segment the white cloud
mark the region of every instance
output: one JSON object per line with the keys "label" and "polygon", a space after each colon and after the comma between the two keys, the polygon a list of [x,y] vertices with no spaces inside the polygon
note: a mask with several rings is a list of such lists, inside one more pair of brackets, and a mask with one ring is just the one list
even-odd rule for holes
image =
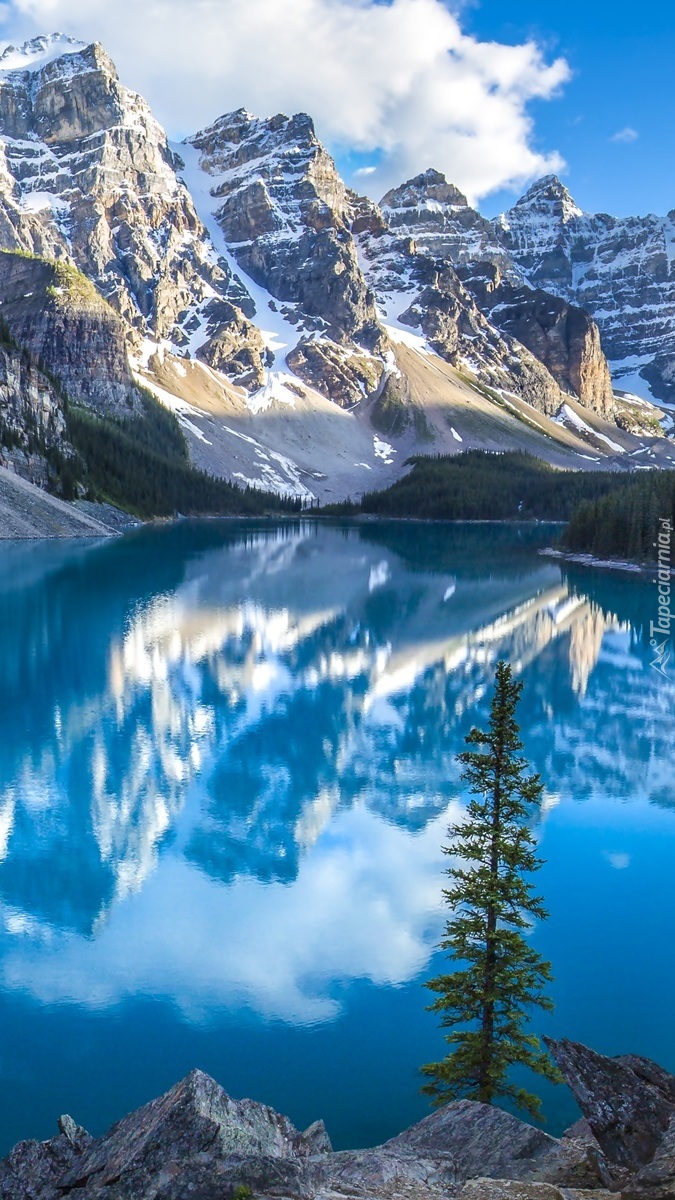
{"label": "white cloud", "polygon": [[292,884],[262,882],[242,876],[225,887],[177,856],[168,853],[141,892],[115,904],[93,939],[40,926],[28,915],[0,910],[0,917],[9,936],[4,943],[0,976],[4,990],[27,992],[45,1004],[75,1004],[102,1010],[139,994],[171,999],[189,1020],[199,1022],[221,1006],[245,1005],[267,1017],[300,1024],[332,1020],[341,1010],[333,994],[335,980],[368,979],[377,986],[396,986],[416,977],[425,967],[437,942],[446,914],[441,901],[443,863],[441,849],[448,822],[458,820],[462,811],[455,802],[417,835],[396,827],[359,806],[335,817],[329,835],[301,860],[298,876]]}
{"label": "white cloud", "polygon": [[124,81],[147,96],[160,120],[175,134],[189,134],[224,112],[243,105],[259,115],[304,110],[314,115],[319,134],[334,150],[378,151],[379,167],[367,178],[370,193],[379,197],[386,188],[433,164],[473,198],[564,166],[558,153],[544,154],[533,146],[533,125],[527,106],[532,99],[551,97],[570,75],[564,59],[547,64],[535,42],[514,46],[479,41],[463,33],[459,20],[440,0],[396,0],[375,4],[364,0],[219,0],[115,0],[16,0],[13,17],[5,23],[6,37],[60,29],[85,39],[102,41],[118,65]]}
{"label": "white cloud", "polygon": [[619,130],[611,136],[609,140],[616,143],[631,143],[637,140],[639,136],[638,132],[631,127],[627,126]]}

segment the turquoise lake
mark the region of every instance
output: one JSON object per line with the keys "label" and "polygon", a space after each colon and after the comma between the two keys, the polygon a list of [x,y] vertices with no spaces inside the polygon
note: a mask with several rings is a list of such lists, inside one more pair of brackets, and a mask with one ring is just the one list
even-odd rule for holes
{"label": "turquoise lake", "polygon": [[[464,802],[455,758],[471,725],[485,723],[495,663],[507,657],[525,683],[520,718],[527,755],[547,786],[536,832],[546,864],[537,880],[552,915],[530,934],[538,950],[553,962],[555,1011],[536,1020],[535,1031],[570,1036],[607,1053],[638,1052],[675,1069],[673,916],[675,680],[653,670],[647,630],[657,604],[651,579],[568,567],[536,554],[554,535],[544,528],[393,523],[341,524],[196,522],[140,531],[103,543],[0,543],[0,1153],[22,1137],[51,1137],[64,1111],[95,1134],[199,1065],[235,1096],[251,1096],[284,1111],[301,1128],[322,1115],[336,1147],[373,1145],[426,1114],[417,1068],[445,1050],[423,981],[439,969],[445,830]],[[578,1115],[567,1089],[541,1086],[550,1132],[559,1132]]]}

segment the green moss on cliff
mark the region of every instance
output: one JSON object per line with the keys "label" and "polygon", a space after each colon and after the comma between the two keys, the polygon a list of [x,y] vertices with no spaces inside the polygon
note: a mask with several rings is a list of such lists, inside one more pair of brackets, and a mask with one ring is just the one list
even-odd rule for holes
{"label": "green moss on cliff", "polygon": [[86,276],[72,265],[59,261],[48,261],[53,277],[53,283],[46,287],[46,295],[60,305],[75,305],[79,304],[90,305],[99,305],[106,302],[96,288]]}

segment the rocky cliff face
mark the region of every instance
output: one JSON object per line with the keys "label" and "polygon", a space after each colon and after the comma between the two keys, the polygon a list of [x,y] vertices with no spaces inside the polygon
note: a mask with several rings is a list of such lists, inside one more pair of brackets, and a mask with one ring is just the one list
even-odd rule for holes
{"label": "rocky cliff face", "polygon": [[16,342],[55,377],[71,401],[126,416],[138,406],[138,398],[129,367],[124,323],[85,276],[65,262],[51,262],[24,254],[0,252],[0,294],[3,303],[0,311],[10,333]]}
{"label": "rocky cliff face", "polygon": [[0,246],[72,262],[92,282],[130,328],[132,345],[147,335],[185,348],[197,331],[214,333],[231,318],[230,310],[219,312],[213,299],[228,298],[236,304],[241,290],[233,284],[226,264],[217,260],[188,192],[176,176],[176,164],[165,135],[141,97],[122,86],[113,63],[99,44],[87,46],[57,35],[32,41],[18,51],[10,46],[0,58]]}
{"label": "rocky cliff face", "polygon": [[199,153],[201,169],[211,178],[211,195],[217,200],[216,219],[239,265],[250,277],[280,301],[294,307],[289,316],[305,327],[327,332],[336,340],[354,339],[371,345],[378,337],[374,300],[359,269],[354,242],[348,226],[349,208],[347,192],[333,161],[318,140],[310,117],[301,113],[289,118],[281,114],[262,121],[241,110],[224,116],[189,141]]}
{"label": "rocky cliff face", "polygon": [[50,476],[50,463],[56,455],[70,456],[74,452],[68,443],[62,399],[52,382],[23,354],[13,341],[5,324],[0,334],[0,465],[9,468],[20,476],[40,486],[46,486]]}
{"label": "rocky cliff face", "polygon": [[479,263],[475,265],[456,268],[458,275],[482,312],[489,314],[491,321],[500,331],[525,346],[546,369],[564,392],[573,394],[586,406],[608,417],[615,416],[616,406],[609,367],[602,348],[599,328],[585,310],[541,289],[513,283],[502,277],[500,267],[492,263]]}
{"label": "rocky cliff face", "polygon": [[[379,204],[388,228],[396,235],[414,239],[419,251],[435,258],[449,259],[452,264],[457,265],[496,259],[500,256],[500,246],[491,223],[468,204],[466,197],[438,171],[430,169],[386,193]],[[508,254],[501,254],[503,270],[508,272],[510,265]]]}
{"label": "rocky cliff face", "polygon": [[480,275],[480,263],[496,265],[503,280],[515,287],[526,285],[586,311],[599,327],[603,352],[611,360],[617,385],[639,372],[658,398],[668,399],[675,395],[675,377],[672,366],[675,337],[675,212],[663,217],[654,216],[617,218],[604,214],[584,214],[557,176],[540,178],[511,209],[492,221],[486,221],[440,173],[429,170],[383,197],[382,208],[390,228],[414,238],[419,249]]}
{"label": "rocky cliff face", "polygon": [[[483,381],[498,389],[514,390],[528,402],[550,414],[560,406],[563,393],[571,393],[589,407],[611,418],[615,410],[610,374],[600,341],[598,328],[585,312],[540,289],[527,287],[524,275],[498,237],[494,226],[468,205],[465,197],[438,172],[431,169],[386,194],[380,205],[381,222],[365,221],[363,202],[355,209],[355,226],[360,229],[364,261],[369,265],[374,289],[393,317],[419,327],[438,352],[479,369]],[[394,302],[398,293],[411,292],[416,282],[424,284],[403,316]]]}
{"label": "rocky cliff face", "polygon": [[586,309],[599,325],[605,351],[614,364],[619,387],[622,375],[640,372],[658,398],[669,399],[675,396],[675,375],[672,368],[675,331],[675,211],[662,218],[655,216],[617,218],[604,214],[589,215],[580,210],[563,184],[551,175],[535,183],[514,207],[493,223],[496,240],[532,285],[542,287]]}
{"label": "rocky cliff face", "polygon": [[[580,331],[576,339],[558,337],[534,336],[535,318],[519,322],[498,320],[502,307],[493,285],[482,287],[484,274],[470,266],[453,265],[452,256],[468,262],[468,250],[462,249],[454,218],[472,213],[463,198],[435,172],[427,172],[395,192],[389,192],[381,209],[360,199],[354,203],[354,223],[364,271],[372,286],[385,324],[416,330],[443,359],[474,376],[497,393],[516,395],[540,411],[553,415],[562,407],[565,392],[571,392],[599,411],[612,412],[612,396],[608,371],[596,336],[597,370],[603,372],[608,391],[587,385],[589,349]],[[485,249],[480,241],[487,223],[478,218],[475,245]],[[592,322],[588,321],[588,341],[592,344]],[[526,310],[528,295],[522,296],[521,309]],[[582,386],[583,396],[575,388],[576,381]],[[493,272],[492,264],[486,264],[485,271]]]}

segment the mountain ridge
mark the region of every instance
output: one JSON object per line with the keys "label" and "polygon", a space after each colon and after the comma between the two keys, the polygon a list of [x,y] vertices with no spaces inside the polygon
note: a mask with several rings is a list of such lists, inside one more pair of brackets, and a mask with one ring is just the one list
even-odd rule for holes
{"label": "mountain ridge", "polygon": [[[13,336],[28,354],[42,358],[68,398],[101,414],[135,408],[135,387],[146,386],[178,419],[195,465],[232,480],[310,499],[338,499],[393,482],[412,452],[456,453],[469,448],[523,448],[561,466],[622,468],[640,453],[650,465],[670,463],[669,444],[659,433],[657,409],[614,396],[603,347],[604,331],[553,274],[531,214],[538,204],[549,223],[551,244],[566,262],[561,227],[587,220],[555,176],[536,182],[502,225],[482,217],[441,173],[431,169],[387,193],[380,206],[346,187],[307,114],[258,118],[239,108],[179,144],[171,143],[142,97],[125,87],[104,48],[53,34],[5,51],[0,59],[0,249],[48,262],[46,266],[0,271],[0,295]],[[92,289],[85,322],[78,323],[62,295],[60,325],[28,282],[23,296],[10,278],[53,273],[76,270]]]}

